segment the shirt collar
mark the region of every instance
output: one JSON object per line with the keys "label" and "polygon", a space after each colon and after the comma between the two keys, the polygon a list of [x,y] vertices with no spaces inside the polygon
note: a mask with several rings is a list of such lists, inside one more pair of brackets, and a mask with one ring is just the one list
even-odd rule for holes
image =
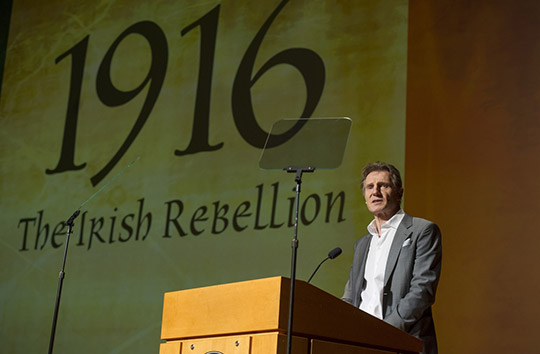
{"label": "shirt collar", "polygon": [[[382,225],[381,224],[381,228],[392,228],[397,229],[399,225],[403,219],[405,214],[403,210],[403,209],[400,208],[389,220]],[[373,235],[377,235],[377,233],[375,225],[375,219],[370,222],[367,228],[368,232]]]}

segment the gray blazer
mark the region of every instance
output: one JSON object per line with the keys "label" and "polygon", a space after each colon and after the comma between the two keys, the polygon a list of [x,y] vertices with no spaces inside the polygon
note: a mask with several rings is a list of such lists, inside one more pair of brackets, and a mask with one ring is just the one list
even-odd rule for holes
{"label": "gray blazer", "polygon": [[[427,220],[405,215],[396,232],[389,254],[385,272],[383,300],[383,320],[423,340],[423,354],[437,354],[437,344],[431,307],[435,300],[436,291],[440,276],[442,255],[441,233],[437,225]],[[357,241],[354,247],[354,255],[349,277],[342,299],[357,307],[361,306],[361,291],[365,288],[364,270],[372,235],[368,234]]]}

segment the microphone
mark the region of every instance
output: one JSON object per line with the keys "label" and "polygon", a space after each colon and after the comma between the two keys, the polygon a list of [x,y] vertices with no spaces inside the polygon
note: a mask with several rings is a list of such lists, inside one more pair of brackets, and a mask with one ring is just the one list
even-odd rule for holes
{"label": "microphone", "polygon": [[328,257],[326,258],[320,263],[312,274],[307,282],[308,282],[309,284],[313,277],[324,262],[329,259],[334,259],[338,257],[342,252],[342,250],[340,247],[336,247],[328,253]]}
{"label": "microphone", "polygon": [[338,257],[342,252],[342,249],[338,247],[336,248],[335,248],[329,252],[328,257],[330,259],[334,259]]}

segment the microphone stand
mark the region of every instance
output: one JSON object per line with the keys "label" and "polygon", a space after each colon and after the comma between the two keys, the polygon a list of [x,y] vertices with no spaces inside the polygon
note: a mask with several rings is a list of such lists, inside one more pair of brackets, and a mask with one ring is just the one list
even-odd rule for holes
{"label": "microphone stand", "polygon": [[80,209],[77,209],[71,216],[64,224],[68,227],[64,253],[63,258],[62,266],[59,275],[59,279],[54,313],[49,345],[49,349],[48,353],[53,354],[53,350],[55,335],[60,303],[64,277],[65,277],[65,267],[70,237],[71,236],[75,218],[80,214]]}
{"label": "microphone stand", "polygon": [[295,212],[294,235],[291,245],[292,249],[290,287],[289,311],[287,337],[287,354],[291,354],[292,329],[293,321],[294,298],[296,273],[297,258],[298,240],[297,236],[298,232],[298,224],[299,202],[301,189],[302,175],[305,172],[309,173],[314,171],[316,167],[288,167],[284,169],[289,173],[296,173],[295,181],[296,183],[296,193]]}

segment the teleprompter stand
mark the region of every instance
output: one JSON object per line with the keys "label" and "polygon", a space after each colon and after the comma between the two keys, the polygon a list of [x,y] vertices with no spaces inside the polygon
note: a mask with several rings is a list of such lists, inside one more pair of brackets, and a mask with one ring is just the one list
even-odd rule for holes
{"label": "teleprompter stand", "polygon": [[70,237],[72,233],[72,229],[74,225],[74,222],[80,213],[81,208],[98,194],[102,192],[108,185],[122,174],[128,168],[137,161],[140,159],[139,156],[105,184],[82,204],[69,218],[64,224],[67,228],[66,239],[61,269],[59,274],[59,278],[54,311],[49,345],[48,354],[52,354],[53,352],[56,329],[58,318],[60,302],[65,274],[65,268]]}
{"label": "teleprompter stand", "polygon": [[301,187],[303,173],[311,173],[318,169],[335,169],[341,165],[352,122],[349,118],[343,117],[339,118],[315,118],[283,119],[274,123],[269,134],[259,162],[260,168],[266,170],[284,170],[290,173],[295,173],[296,188],[294,233],[291,245],[292,250],[291,263],[291,280],[287,336],[287,354],[291,354],[291,346],[297,258],[298,243],[298,218]]}

